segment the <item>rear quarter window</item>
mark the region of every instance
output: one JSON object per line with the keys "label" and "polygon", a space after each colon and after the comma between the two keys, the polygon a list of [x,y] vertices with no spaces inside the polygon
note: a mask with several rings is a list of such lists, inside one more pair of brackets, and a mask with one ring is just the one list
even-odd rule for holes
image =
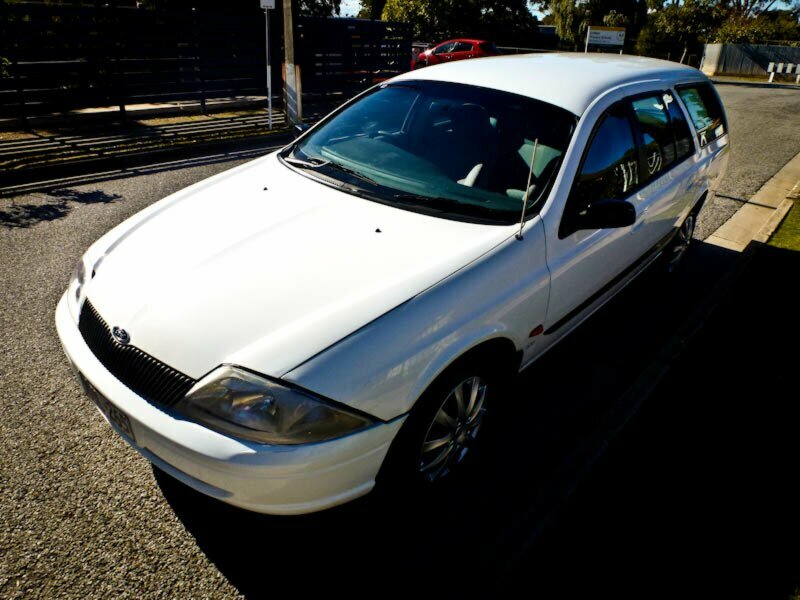
{"label": "rear quarter window", "polygon": [[701,147],[721,137],[727,133],[728,128],[723,109],[716,94],[709,83],[699,83],[677,87],[677,91],[697,131],[698,141]]}

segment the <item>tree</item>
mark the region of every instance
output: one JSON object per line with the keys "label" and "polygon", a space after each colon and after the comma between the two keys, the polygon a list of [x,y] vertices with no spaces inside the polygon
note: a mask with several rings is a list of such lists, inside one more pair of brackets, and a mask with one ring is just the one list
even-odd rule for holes
{"label": "tree", "polygon": [[451,37],[467,36],[484,38],[509,44],[523,44],[539,31],[537,21],[531,12],[527,0],[386,0],[382,15],[382,19],[406,22],[412,24],[415,39],[433,41]]}
{"label": "tree", "polygon": [[380,19],[382,15],[386,0],[360,0],[360,9],[358,15],[357,13],[358,18],[369,19],[373,18],[376,19]]}
{"label": "tree", "polygon": [[382,19],[408,23],[412,26],[414,38],[420,40],[436,40],[445,28],[442,5],[436,2],[431,2],[427,0],[387,0],[382,13]]}
{"label": "tree", "polygon": [[576,46],[585,32],[586,28],[589,24],[590,14],[585,3],[579,4],[572,0],[550,0],[548,7],[553,17],[553,23],[556,28],[556,32],[563,43]]}
{"label": "tree", "polygon": [[743,18],[752,17],[762,14],[768,11],[775,5],[778,0],[729,0],[729,11],[731,16],[739,19]]}
{"label": "tree", "polygon": [[651,15],[655,28],[682,48],[680,62],[683,64],[690,47],[703,41],[718,27],[724,16],[716,0],[684,0],[679,3],[674,0]]}
{"label": "tree", "polygon": [[340,14],[340,10],[341,0],[294,0],[295,14],[302,16],[329,17]]}
{"label": "tree", "polygon": [[552,23],[556,25],[556,30],[564,45],[575,47],[582,43],[586,34],[586,30],[589,25],[595,25],[622,26],[626,27],[626,39],[634,39],[645,22],[647,14],[647,0],[537,0],[540,10],[549,12],[552,17]]}
{"label": "tree", "polygon": [[612,9],[610,12],[603,17],[603,25],[610,27],[624,27],[628,25],[629,21],[627,16],[616,11]]}
{"label": "tree", "polygon": [[784,43],[792,43],[800,41],[800,24],[796,13],[786,10],[765,12],[753,17],[746,17],[735,13],[726,19],[717,30],[713,40],[718,43],[763,43],[769,41],[778,41]]}

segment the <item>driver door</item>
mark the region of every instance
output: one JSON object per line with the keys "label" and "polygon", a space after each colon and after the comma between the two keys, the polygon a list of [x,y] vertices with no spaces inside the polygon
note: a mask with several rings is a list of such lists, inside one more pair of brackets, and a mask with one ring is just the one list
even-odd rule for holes
{"label": "driver door", "polygon": [[472,44],[465,42],[457,42],[454,47],[451,57],[451,60],[461,60],[474,57],[474,50]]}
{"label": "driver door", "polygon": [[439,62],[447,62],[451,60],[453,55],[453,49],[455,46],[455,42],[449,42],[441,45],[434,50],[433,54],[435,55]]}
{"label": "driver door", "polygon": [[[634,226],[603,229],[583,229],[580,225],[580,217],[593,202],[612,199],[627,201],[637,207],[637,191],[640,187],[640,167],[639,155],[629,102],[625,100],[612,106],[598,120],[585,150],[567,202],[559,223],[547,223],[548,266],[551,272],[551,293],[544,334],[553,334],[553,340],[570,329],[591,306],[635,270],[639,256],[641,228]],[[641,210],[637,208],[637,221],[642,218]],[[547,215],[548,220],[559,216]]]}

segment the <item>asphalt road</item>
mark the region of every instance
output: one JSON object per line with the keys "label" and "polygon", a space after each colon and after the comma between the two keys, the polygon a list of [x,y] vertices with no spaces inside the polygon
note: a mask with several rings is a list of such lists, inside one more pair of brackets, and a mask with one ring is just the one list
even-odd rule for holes
{"label": "asphalt road", "polygon": [[[228,161],[82,185],[61,191],[0,200],[0,301],[0,596],[143,597],[158,596],[227,597],[339,591],[359,595],[377,584],[412,589],[492,588],[519,546],[531,538],[563,479],[565,459],[610,408],[707,293],[732,259],[731,254],[699,243],[692,261],[672,283],[650,275],[635,283],[520,379],[512,392],[512,399],[487,427],[493,442],[465,478],[440,491],[432,502],[421,504],[402,497],[369,497],[327,513],[290,519],[251,515],[200,496],[154,470],[114,434],[79,389],[60,350],[53,323],[53,309],[81,252],[94,240],[117,223],[165,195],[242,161]],[[719,88],[729,112],[733,142],[732,164],[722,192],[734,198],[746,198],[800,149],[800,91],[726,85]],[[736,200],[716,199],[703,216],[703,238],[738,208]]]}

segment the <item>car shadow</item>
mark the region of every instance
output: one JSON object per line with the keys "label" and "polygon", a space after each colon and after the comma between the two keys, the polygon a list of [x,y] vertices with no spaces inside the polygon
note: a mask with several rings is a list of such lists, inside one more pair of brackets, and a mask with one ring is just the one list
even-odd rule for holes
{"label": "car shadow", "polygon": [[656,390],[560,514],[557,522],[517,564],[505,590],[524,589],[533,597],[586,598],[751,598],[785,600],[798,597],[800,586],[800,520],[796,511],[800,500],[795,479],[798,466],[797,427],[800,422],[800,405],[797,401],[797,341],[800,337],[800,321],[796,316],[794,273],[800,272],[800,252],[762,246],[673,365]]}
{"label": "car shadow", "polygon": [[[674,276],[666,277],[654,270],[647,272],[514,381],[503,400],[487,415],[484,444],[461,475],[422,498],[406,491],[376,492],[349,504],[320,513],[293,517],[275,517],[242,511],[201,495],[154,468],[155,478],[169,504],[205,554],[242,594],[254,598],[282,593],[329,593],[338,588],[349,594],[369,595],[371,584],[390,585],[393,592],[460,593],[490,593],[502,587],[511,565],[519,565],[519,560],[573,490],[589,458],[601,450],[604,419],[685,320],[690,316],[739,255],[709,244],[694,244],[691,257]],[[598,448],[585,448],[585,440],[594,440]]]}
{"label": "car shadow", "polygon": [[39,194],[35,200],[30,200],[23,203],[12,202],[4,206],[3,210],[0,210],[0,226],[11,228],[28,228],[41,222],[57,220],[66,216],[71,211],[75,204],[94,204],[98,203],[107,204],[119,200],[123,197],[118,194],[109,194],[100,190],[84,191],[63,188],[52,190],[43,194]]}

